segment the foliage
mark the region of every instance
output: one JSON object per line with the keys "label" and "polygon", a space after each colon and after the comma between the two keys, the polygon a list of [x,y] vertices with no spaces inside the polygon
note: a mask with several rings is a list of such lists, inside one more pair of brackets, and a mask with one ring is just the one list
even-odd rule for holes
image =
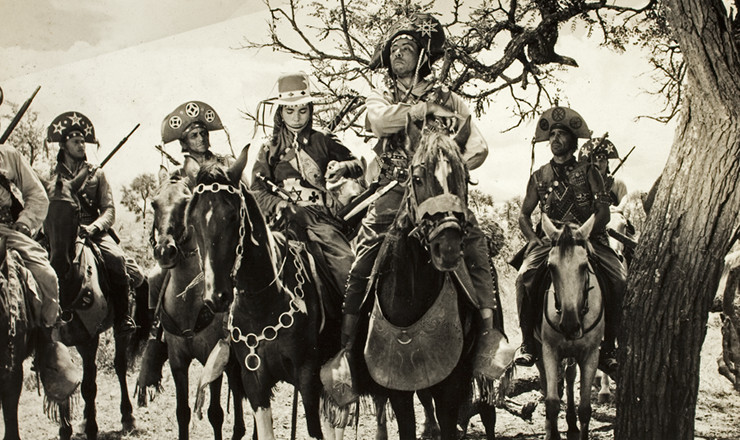
{"label": "foliage", "polygon": [[[481,114],[496,95],[502,92],[508,95],[512,109],[519,117],[519,124],[556,100],[554,71],[579,65],[575,58],[555,53],[555,47],[561,26],[568,23],[572,28],[584,26],[589,34],[601,33],[607,46],[623,51],[629,43],[648,45],[664,52],[656,56],[656,66],[666,66],[663,73],[678,85],[683,77],[682,65],[664,62],[676,61],[678,52],[675,45],[670,45],[660,0],[646,0],[645,5],[636,9],[629,0],[603,1],[567,0],[482,0],[474,6],[455,0],[439,7],[432,1],[418,4],[408,0],[340,0],[331,3],[308,0],[293,0],[276,7],[271,0],[265,0],[271,15],[268,41],[245,41],[244,48],[265,48],[290,54],[297,59],[309,62],[318,81],[328,91],[327,104],[335,105],[357,94],[360,86],[373,83],[368,66],[377,44],[400,16],[409,16],[418,11],[431,12],[440,17],[447,36],[445,55],[435,66],[435,76],[458,94],[472,101],[477,114]],[[669,87],[661,90],[669,96],[680,99],[680,89]]]}
{"label": "foliage", "polygon": [[130,211],[135,214],[138,220],[146,219],[146,215],[150,208],[148,203],[150,199],[154,194],[158,186],[158,181],[156,176],[152,173],[142,173],[135,177],[129,185],[122,187],[122,194],[121,203]]}
{"label": "foliage", "polygon": [[476,189],[471,189],[469,196],[469,205],[475,216],[481,229],[488,240],[492,257],[508,261],[521,249],[525,242],[518,225],[518,218],[521,207],[521,197],[516,197],[499,204],[495,204],[493,198],[488,194]]}

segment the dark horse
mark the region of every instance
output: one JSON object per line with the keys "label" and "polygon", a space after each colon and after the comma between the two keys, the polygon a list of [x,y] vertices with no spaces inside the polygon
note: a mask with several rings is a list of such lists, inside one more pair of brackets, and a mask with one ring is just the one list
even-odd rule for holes
{"label": "dark horse", "polygon": [[23,263],[21,257],[13,250],[6,251],[5,238],[0,238],[0,347],[4,347],[0,352],[0,381],[3,385],[0,391],[0,406],[2,406],[5,426],[4,440],[15,440],[20,439],[18,429],[18,404],[23,382],[23,362],[30,354],[32,350],[30,342],[31,319],[24,289],[23,277],[19,272]]}
{"label": "dark horse", "polygon": [[246,147],[237,161],[227,172],[217,167],[202,168],[198,176],[198,183],[188,209],[187,221],[194,229],[203,262],[206,302],[215,311],[226,311],[231,303],[228,325],[232,349],[240,363],[244,390],[255,414],[257,435],[260,440],[274,440],[270,402],[274,385],[279,381],[286,381],[295,385],[302,397],[309,436],[322,439],[319,405],[321,389],[319,370],[321,363],[339,349],[339,321],[324,320],[318,290],[310,275],[311,269],[304,247],[299,243],[283,240],[281,245],[268,227],[254,198],[239,181],[246,159]]}
{"label": "dark horse", "polygon": [[[203,276],[198,250],[191,227],[185,227],[185,212],[192,193],[183,179],[163,181],[151,203],[155,212],[152,242],[155,258],[162,269],[169,271],[167,284],[160,300],[159,311],[167,345],[169,362],[176,388],[177,407],[176,411],[179,428],[179,440],[189,439],[190,408],[188,404],[188,369],[193,358],[204,364],[215,345],[223,336],[223,324],[225,313],[213,313],[203,304]],[[232,363],[231,368],[226,370],[234,395],[234,410],[235,424],[232,439],[241,439],[245,433],[239,372],[236,364]],[[223,437],[221,430],[224,416],[220,402],[221,378],[211,382],[210,391],[211,399],[208,416],[214,431],[214,439],[219,440]]]}
{"label": "dark horse", "polygon": [[[47,190],[50,202],[48,213],[44,223],[44,230],[49,242],[50,262],[58,276],[63,320],[67,322],[60,330],[62,342],[67,345],[76,347],[82,358],[83,374],[81,393],[85,402],[84,413],[84,429],[88,440],[96,439],[98,434],[95,401],[97,391],[96,378],[97,371],[96,358],[100,333],[111,327],[113,312],[109,302],[104,300],[100,292],[107,288],[105,280],[94,261],[94,256],[87,239],[83,247],[78,241],[80,205],[76,195],[87,177],[88,169],[84,168],[72,181],[60,177],[48,183]],[[146,339],[147,331],[137,331],[132,335],[115,336],[115,347],[114,366],[121,390],[120,408],[123,431],[128,433],[136,427],[129,396],[126,375],[130,345],[136,345]],[[72,430],[69,405],[60,406],[60,437],[64,440],[71,438]],[[146,311],[146,285],[136,291],[137,309],[136,318],[141,324]],[[106,308],[96,311],[102,304]]]}
{"label": "dark horse", "polygon": [[[441,130],[427,126],[421,130],[409,121],[406,128],[408,149],[414,152],[409,173],[410,179],[401,209],[383,242],[370,281],[372,308],[366,334],[358,335],[366,344],[355,344],[356,375],[360,393],[387,396],[395,413],[401,440],[415,439],[414,392],[422,390],[433,397],[442,440],[457,439],[456,424],[459,409],[467,397],[472,374],[475,337],[472,323],[475,312],[463,292],[468,284],[458,274],[458,267],[464,264],[462,248],[468,217],[468,176],[460,152],[468,127],[466,123],[454,139]],[[492,410],[485,413],[484,425],[492,436],[496,413]]]}

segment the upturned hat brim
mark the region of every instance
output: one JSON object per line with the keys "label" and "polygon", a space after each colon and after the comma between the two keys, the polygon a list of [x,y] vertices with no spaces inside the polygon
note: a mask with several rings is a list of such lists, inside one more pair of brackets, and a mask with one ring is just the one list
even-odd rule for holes
{"label": "upturned hat brim", "polygon": [[559,127],[567,129],[571,132],[578,138],[583,138],[587,139],[591,137],[591,133],[584,119],[575,111],[569,108],[556,106],[547,110],[543,113],[538,121],[535,132],[534,142],[540,142],[549,140],[549,134],[552,129]]}
{"label": "upturned hat brim", "polygon": [[421,78],[431,74],[431,65],[444,56],[444,46],[446,38],[443,26],[434,16],[426,13],[419,13],[410,18],[404,17],[397,21],[380,44],[378,44],[369,65],[370,69],[388,68],[391,75],[393,75],[390,62],[391,48],[393,42],[399,36],[404,34],[408,35],[415,41],[419,48],[424,50],[427,60],[421,64],[419,72]]}
{"label": "upturned hat brim", "polygon": [[59,143],[65,141],[69,138],[69,134],[73,132],[78,132],[82,134],[86,143],[94,144],[97,143],[94,128],[89,118],[79,112],[70,111],[61,114],[55,118],[47,129],[47,141]]}
{"label": "upturned hat brim", "polygon": [[219,116],[211,106],[201,101],[190,101],[180,105],[163,119],[161,130],[162,142],[165,143],[180,139],[191,124],[195,122],[199,122],[203,124],[207,131],[219,130],[224,128]]}

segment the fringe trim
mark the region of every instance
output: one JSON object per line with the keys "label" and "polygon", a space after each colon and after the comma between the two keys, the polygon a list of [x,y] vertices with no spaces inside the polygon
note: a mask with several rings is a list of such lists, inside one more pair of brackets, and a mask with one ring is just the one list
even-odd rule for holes
{"label": "fringe trim", "polygon": [[162,385],[160,380],[155,384],[142,387],[138,383],[136,384],[133,396],[136,400],[139,407],[147,407],[149,402],[153,402],[159,393],[161,393],[164,389]]}
{"label": "fringe trim", "polygon": [[322,392],[320,398],[320,414],[335,428],[344,428],[355,423],[355,421],[359,415],[359,403],[355,402],[342,407],[341,408],[330,395],[323,391]]}
{"label": "fringe trim", "polygon": [[509,364],[500,378],[494,379],[480,373],[475,373],[471,381],[472,395],[472,403],[482,403],[489,406],[496,406],[500,408],[505,407],[505,398],[509,391],[516,369],[513,359]]}
{"label": "fringe trim", "polygon": [[[80,398],[80,387],[78,385],[69,397],[61,401],[56,401],[45,394],[43,401],[43,410],[45,415],[52,421],[66,425],[70,425],[76,408],[78,406]],[[68,416],[64,417],[62,409],[68,407]]]}

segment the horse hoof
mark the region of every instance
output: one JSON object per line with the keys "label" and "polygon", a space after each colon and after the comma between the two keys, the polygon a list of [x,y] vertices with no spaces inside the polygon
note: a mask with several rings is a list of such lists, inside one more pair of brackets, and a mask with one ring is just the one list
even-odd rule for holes
{"label": "horse hoof", "polygon": [[135,420],[134,418],[130,419],[132,420],[122,421],[122,432],[124,435],[133,432],[136,428],[135,424]]}
{"label": "horse hoof", "polygon": [[430,426],[425,426],[420,438],[426,440],[440,440],[441,436],[441,432],[439,427],[434,425]]}
{"label": "horse hoof", "polygon": [[602,393],[598,394],[598,403],[601,404],[606,404],[610,402],[610,394],[606,393]]}

